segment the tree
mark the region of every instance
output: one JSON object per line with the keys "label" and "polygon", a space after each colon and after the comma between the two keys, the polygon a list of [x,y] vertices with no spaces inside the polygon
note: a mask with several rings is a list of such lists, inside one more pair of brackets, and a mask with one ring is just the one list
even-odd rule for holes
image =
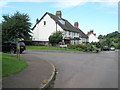
{"label": "tree", "polygon": [[101,39],[107,39],[112,38],[110,39],[120,38],[120,33],[117,31],[110,33],[106,35],[99,35],[98,38]]}
{"label": "tree", "polygon": [[55,45],[59,43],[60,41],[61,43],[63,39],[63,35],[62,32],[58,31],[49,36],[49,42],[53,45]]}
{"label": "tree", "polygon": [[2,27],[2,37],[3,41],[15,41],[18,37],[20,39],[29,40],[31,37],[30,33],[31,35],[31,27],[30,29],[31,25],[30,21],[29,23],[30,19],[28,15],[23,13],[22,15],[20,12],[15,12],[17,13],[13,13],[15,14],[10,16],[11,15],[3,15],[2,18],[3,16]]}
{"label": "tree", "polygon": [[99,34],[98,39],[104,39],[106,37],[104,35],[100,35]]}

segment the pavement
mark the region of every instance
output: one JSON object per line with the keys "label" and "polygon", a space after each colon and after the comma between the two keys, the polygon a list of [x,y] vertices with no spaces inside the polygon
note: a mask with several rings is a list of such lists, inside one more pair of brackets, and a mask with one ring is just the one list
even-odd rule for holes
{"label": "pavement", "polygon": [[40,88],[40,86],[44,81],[44,84],[46,80],[47,81],[50,77],[53,71],[53,69],[52,65],[45,60],[41,59],[40,57],[38,58],[34,56],[29,54],[30,55],[26,54],[28,55],[24,54],[21,54],[21,57],[25,59],[26,61],[27,59],[28,66],[27,68],[20,72],[14,75],[12,75],[8,77],[3,78],[2,83],[2,88]]}

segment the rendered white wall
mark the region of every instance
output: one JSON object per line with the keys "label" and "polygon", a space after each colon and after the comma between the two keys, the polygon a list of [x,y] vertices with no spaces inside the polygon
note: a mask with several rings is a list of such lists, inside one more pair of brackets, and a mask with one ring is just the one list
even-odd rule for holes
{"label": "rendered white wall", "polygon": [[99,39],[95,36],[92,34],[91,34],[87,37],[89,37],[88,40],[89,43],[94,42],[99,42]]}
{"label": "rendered white wall", "polygon": [[[33,32],[33,40],[38,41],[49,41],[49,39],[48,39],[50,35],[54,32],[56,32],[56,23],[47,13],[46,15],[37,25],[34,29]],[[57,31],[63,31],[63,30],[57,23]],[[44,21],[46,21],[46,25],[44,25]]]}
{"label": "rendered white wall", "polygon": [[74,32],[66,31],[65,32],[65,37],[71,37],[69,38],[79,37],[79,34]]}

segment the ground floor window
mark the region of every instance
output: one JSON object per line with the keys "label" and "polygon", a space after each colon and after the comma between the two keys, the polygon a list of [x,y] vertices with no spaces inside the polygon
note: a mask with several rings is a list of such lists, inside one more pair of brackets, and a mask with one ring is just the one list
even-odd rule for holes
{"label": "ground floor window", "polygon": [[75,45],[73,44],[78,44],[82,43],[82,40],[69,40],[65,39],[64,42],[66,44],[70,44]]}
{"label": "ground floor window", "polygon": [[70,40],[65,39],[65,41],[64,39],[65,44],[70,44]]}

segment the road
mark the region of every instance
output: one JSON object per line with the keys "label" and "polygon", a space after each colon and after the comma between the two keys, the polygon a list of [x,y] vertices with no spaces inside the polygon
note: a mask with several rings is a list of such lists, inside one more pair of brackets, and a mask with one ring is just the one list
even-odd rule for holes
{"label": "road", "polygon": [[26,54],[31,54],[39,58],[41,58],[45,60],[47,60],[53,63],[56,67],[58,71],[57,78],[55,82],[55,88],[118,88],[118,52],[116,51],[109,51],[101,52],[97,54],[89,53],[73,53],[52,51],[36,50],[29,50],[24,53]]}

